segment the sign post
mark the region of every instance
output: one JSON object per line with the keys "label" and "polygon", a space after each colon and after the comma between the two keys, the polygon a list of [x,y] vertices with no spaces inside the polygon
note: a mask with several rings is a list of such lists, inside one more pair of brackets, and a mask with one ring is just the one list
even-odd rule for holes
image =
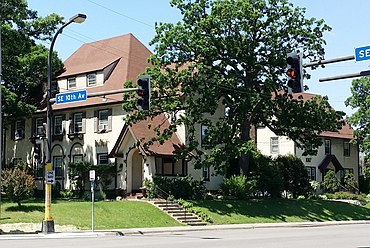
{"label": "sign post", "polygon": [[94,191],[95,175],[95,170],[91,170],[89,171],[89,175],[91,186],[91,193],[92,209],[92,232],[94,232]]}

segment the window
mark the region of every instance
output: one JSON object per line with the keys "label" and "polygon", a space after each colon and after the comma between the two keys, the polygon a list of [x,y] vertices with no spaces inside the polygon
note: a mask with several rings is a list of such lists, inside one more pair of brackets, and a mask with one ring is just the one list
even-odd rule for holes
{"label": "window", "polygon": [[25,124],[24,120],[18,120],[15,122],[15,126],[14,135],[15,140],[19,140],[24,138]]}
{"label": "window", "polygon": [[202,123],[201,128],[201,146],[204,147],[208,145],[209,145],[208,137],[209,133],[208,127],[207,125],[203,125]]}
{"label": "window", "polygon": [[75,113],[73,116],[73,133],[81,133],[82,131],[82,121],[83,117],[82,113]]}
{"label": "window", "polygon": [[343,144],[343,155],[347,157],[351,156],[350,155],[350,143],[348,141],[344,141]]}
{"label": "window", "polygon": [[68,78],[67,81],[67,89],[75,89],[76,87],[76,78]]}
{"label": "window", "polygon": [[55,177],[58,178],[63,178],[63,157],[61,156],[54,156],[53,159],[53,164],[55,172]]}
{"label": "window", "polygon": [[325,155],[330,155],[331,153],[331,140],[327,139],[326,138],[324,142],[325,146]]}
{"label": "window", "polygon": [[108,110],[100,110],[98,114],[99,115],[98,118],[98,130],[100,131],[109,129],[108,128],[108,118],[109,114]]}
{"label": "window", "polygon": [[39,136],[44,136],[45,134],[44,122],[44,118],[37,118],[36,121],[36,135]]}
{"label": "window", "polygon": [[306,167],[308,175],[309,180],[316,180],[316,167]]}
{"label": "window", "polygon": [[312,160],[312,158],[306,158],[306,162],[311,162]]}
{"label": "window", "polygon": [[83,155],[81,154],[75,154],[74,156],[73,154],[72,161],[74,163],[82,162],[83,160]]}
{"label": "window", "polygon": [[272,154],[276,154],[279,153],[279,142],[278,137],[271,137],[270,140],[270,149]]}
{"label": "window", "polygon": [[108,154],[106,153],[101,153],[103,154],[98,154],[98,165],[104,165],[109,164]]}
{"label": "window", "polygon": [[184,176],[187,174],[186,167],[185,163],[181,160],[175,160],[174,158],[170,158],[166,157],[168,158],[156,158],[156,175],[167,176],[176,176],[181,175],[179,176]]}
{"label": "window", "polygon": [[54,135],[62,135],[63,133],[63,116],[59,115],[54,117],[54,125],[53,129],[54,131]]}
{"label": "window", "polygon": [[202,169],[203,181],[210,181],[210,167],[203,167]]}
{"label": "window", "polygon": [[96,84],[96,73],[90,73],[92,74],[87,74],[87,86],[95,86]]}

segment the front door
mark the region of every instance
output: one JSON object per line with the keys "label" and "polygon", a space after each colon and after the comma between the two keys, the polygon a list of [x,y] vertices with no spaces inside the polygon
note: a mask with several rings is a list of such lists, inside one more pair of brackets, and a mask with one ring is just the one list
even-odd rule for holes
{"label": "front door", "polygon": [[132,192],[139,192],[142,185],[143,179],[143,159],[138,150],[136,150],[132,158]]}

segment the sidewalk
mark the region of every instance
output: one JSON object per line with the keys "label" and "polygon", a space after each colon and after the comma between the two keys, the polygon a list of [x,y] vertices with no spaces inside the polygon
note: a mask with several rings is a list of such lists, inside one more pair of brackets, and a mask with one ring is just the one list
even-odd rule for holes
{"label": "sidewalk", "polygon": [[192,231],[215,230],[247,229],[268,228],[299,228],[316,227],[338,225],[343,225],[364,224],[369,225],[370,221],[364,221],[340,221],[318,222],[300,222],[278,223],[267,223],[245,224],[216,225],[198,226],[186,226],[166,227],[144,228],[115,229],[109,230],[97,230],[93,232],[88,230],[80,231],[76,231],[58,232],[46,234],[40,233],[7,233],[0,235],[0,239],[18,239],[43,238],[88,237],[113,236],[138,235],[143,235],[147,234],[160,233],[187,232]]}

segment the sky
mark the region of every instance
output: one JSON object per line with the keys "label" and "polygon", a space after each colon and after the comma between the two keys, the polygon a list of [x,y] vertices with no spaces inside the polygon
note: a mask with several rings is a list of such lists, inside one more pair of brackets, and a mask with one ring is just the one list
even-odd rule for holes
{"label": "sky", "polygon": [[[174,23],[181,20],[181,15],[178,9],[170,7],[169,0],[112,0],[108,1],[98,0],[62,0],[56,1],[34,0],[28,0],[29,8],[38,11],[39,16],[45,16],[52,13],[56,13],[68,19],[78,13],[87,14],[86,22],[79,24],[72,24],[65,28],[62,34],[58,36],[54,48],[58,53],[59,57],[64,61],[83,44],[121,35],[131,33],[150,49],[149,43],[155,34],[154,26],[156,22]],[[370,38],[369,34],[370,16],[367,12],[370,7],[370,0],[349,1],[345,0],[292,0],[293,5],[306,8],[306,17],[310,18],[323,19],[333,30],[324,34],[327,44],[325,48],[325,59],[331,59],[354,54],[355,48],[370,45]],[[307,69],[312,78],[303,82],[310,88],[307,92],[328,96],[331,106],[338,110],[343,111],[350,116],[355,110],[345,106],[344,102],[351,94],[350,90],[352,79],[345,79],[327,82],[319,82],[319,78],[355,73],[369,69],[370,61],[357,62],[353,61],[342,62],[326,65],[325,67],[314,70]],[[43,44],[48,47],[48,43]]]}

